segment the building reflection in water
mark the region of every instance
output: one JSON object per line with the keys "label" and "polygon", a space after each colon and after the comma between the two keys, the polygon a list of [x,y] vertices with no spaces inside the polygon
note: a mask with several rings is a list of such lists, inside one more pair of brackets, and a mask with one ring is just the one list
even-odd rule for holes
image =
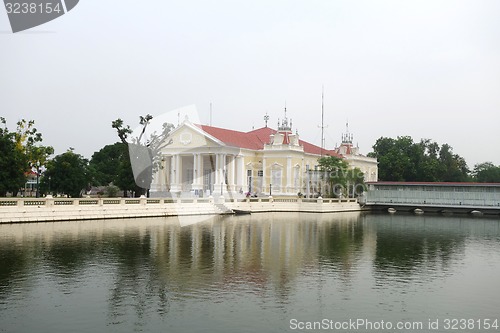
{"label": "building reflection in water", "polygon": [[126,320],[130,312],[134,313],[138,326],[144,323],[144,314],[154,312],[161,316],[193,299],[221,302],[239,292],[279,304],[287,304],[291,294],[295,294],[298,281],[320,294],[328,281],[334,280],[340,290],[349,290],[356,280],[374,280],[374,288],[383,288],[389,284],[404,284],[421,276],[421,271],[427,271],[425,283],[446,272],[450,262],[461,259],[468,237],[481,236],[499,243],[499,222],[455,218],[366,215],[359,213],[315,214],[281,213],[203,218],[204,222],[196,223],[199,217],[183,218],[183,227],[176,218],[7,225],[0,225],[0,303],[21,290],[27,298],[41,276],[56,282],[60,291],[68,293],[85,283],[107,293],[108,320],[112,325]]}

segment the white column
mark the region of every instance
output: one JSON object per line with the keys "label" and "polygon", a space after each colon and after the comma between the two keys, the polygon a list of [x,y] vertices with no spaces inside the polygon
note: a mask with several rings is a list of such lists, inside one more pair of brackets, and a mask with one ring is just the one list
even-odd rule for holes
{"label": "white column", "polygon": [[198,173],[198,182],[200,189],[203,189],[203,154],[200,153],[198,156],[198,167],[197,165]]}
{"label": "white column", "polygon": [[242,156],[238,155],[236,158],[237,164],[237,175],[236,184],[239,190],[240,186],[245,193],[246,191],[245,186],[246,182],[245,181],[244,182],[246,173],[245,170],[244,163],[244,159]]}
{"label": "white column", "polygon": [[170,158],[170,188],[172,189],[173,185],[174,187],[176,183],[175,182],[175,157],[173,154]]}
{"label": "white column", "polygon": [[158,171],[159,177],[159,186],[158,191],[165,191],[166,185],[165,187],[166,181],[166,170],[167,172],[166,165],[166,158],[163,156],[161,156],[160,163]]}
{"label": "white column", "polygon": [[159,170],[152,175],[152,181],[150,186],[150,190],[154,192],[156,192],[160,190],[161,178],[159,174],[161,170]]}
{"label": "white column", "polygon": [[181,184],[180,180],[181,175],[180,164],[180,155],[176,154],[175,153],[172,157],[171,164],[172,169],[171,170],[171,190],[172,192],[176,192],[181,191]]}
{"label": "white column", "polygon": [[176,155],[176,183],[180,189],[182,181],[181,174],[182,173],[181,166],[181,158],[183,158],[179,155]]}
{"label": "white column", "polygon": [[167,192],[171,185],[171,157],[166,156],[165,159],[164,165],[165,169],[164,177],[165,183],[165,192],[166,190]]}
{"label": "white column", "polygon": [[194,153],[193,154],[193,178],[191,186],[192,184],[192,189],[196,189],[197,181],[198,170],[197,169],[197,164],[198,154]]}
{"label": "white column", "polygon": [[224,185],[223,187],[225,192],[226,185],[225,181],[226,179],[226,177],[225,177],[228,171],[227,164],[227,154],[223,154],[222,157],[221,171],[222,177],[221,175],[222,179],[221,182],[225,184]]}
{"label": "white column", "polygon": [[266,192],[266,177],[267,173],[266,166],[266,161],[264,157],[263,156],[262,165],[262,169],[263,173],[262,178],[262,188],[259,190],[264,193]]}
{"label": "white column", "polygon": [[[214,174],[214,187],[216,187],[219,185],[220,181],[220,158],[221,160],[220,154],[216,154],[216,158]],[[214,188],[214,192],[215,192],[215,188]]]}
{"label": "white column", "polygon": [[203,188],[203,172],[202,161],[203,157],[204,156],[199,153],[195,153],[193,156],[194,160],[193,167],[194,171],[193,180],[193,186],[192,188],[196,190],[202,190]]}
{"label": "white column", "polygon": [[231,156],[231,161],[230,165],[231,167],[231,171],[229,180],[229,184],[232,191],[236,191],[235,186],[236,168],[236,156],[234,155]]}
{"label": "white column", "polygon": [[287,180],[286,191],[287,193],[290,192],[293,186],[292,181],[292,161],[291,157],[287,157]]}

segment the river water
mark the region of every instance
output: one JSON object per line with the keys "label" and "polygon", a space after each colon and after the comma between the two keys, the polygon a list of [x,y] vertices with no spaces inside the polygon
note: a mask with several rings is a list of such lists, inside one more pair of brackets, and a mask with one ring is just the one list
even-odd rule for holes
{"label": "river water", "polygon": [[356,332],[372,331],[397,332],[448,332],[453,329],[463,332],[500,332],[500,218],[480,218],[349,213],[320,214],[276,213],[206,218],[201,223],[181,223],[175,218],[137,219],[6,225],[0,225],[0,332],[220,332],[286,332],[309,331]]}

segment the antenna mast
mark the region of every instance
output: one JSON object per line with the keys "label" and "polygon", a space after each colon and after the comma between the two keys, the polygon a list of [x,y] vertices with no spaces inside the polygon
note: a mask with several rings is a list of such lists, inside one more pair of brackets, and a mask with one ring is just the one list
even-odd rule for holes
{"label": "antenna mast", "polygon": [[212,126],[212,102],[210,102],[210,112],[209,125]]}
{"label": "antenna mast", "polygon": [[324,87],[322,84],[322,93],[321,114],[321,157],[323,156],[324,144]]}

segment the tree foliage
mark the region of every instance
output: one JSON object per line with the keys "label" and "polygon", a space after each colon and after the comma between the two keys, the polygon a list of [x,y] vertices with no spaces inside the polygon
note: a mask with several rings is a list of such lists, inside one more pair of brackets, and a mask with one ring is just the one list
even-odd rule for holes
{"label": "tree foliage", "polygon": [[454,154],[451,146],[447,144],[440,145],[428,139],[423,139],[416,144],[410,136],[401,136],[396,139],[384,137],[379,138],[373,147],[373,152],[367,155],[378,159],[379,165],[379,179],[386,181],[418,181],[441,182],[461,182],[469,180],[469,170],[465,161],[461,156]]}
{"label": "tree foliage", "polygon": [[128,145],[122,142],[118,142],[111,145],[107,145],[97,152],[93,154],[89,164],[89,168],[92,172],[93,177],[92,182],[93,185],[106,186],[113,184],[126,193],[128,191],[140,192],[140,190],[135,183],[131,166],[129,155]]}
{"label": "tree foliage", "polygon": [[15,134],[16,147],[26,155],[27,159],[30,163],[34,163],[38,162],[42,165],[44,165],[50,155],[54,154],[54,149],[50,146],[43,146],[39,144],[42,140],[42,134],[34,127],[35,121],[31,120],[27,121],[23,119],[17,122],[17,126]]}
{"label": "tree foliage", "polygon": [[343,159],[332,156],[326,156],[328,157],[323,157],[318,160],[321,178],[329,184],[326,189],[330,197],[335,197],[340,195],[349,196],[358,192],[359,186],[364,184],[364,173],[358,168],[350,168],[348,163]]}
{"label": "tree foliage", "polygon": [[25,174],[28,165],[26,156],[22,152],[16,145],[16,137],[14,132],[9,132],[6,125],[6,120],[0,117],[0,125],[1,123],[0,132],[0,196],[6,196],[7,192],[16,193],[23,185],[26,179]]}
{"label": "tree foliage", "polygon": [[16,196],[19,189],[23,187],[27,179],[26,175],[38,161],[42,166],[54,151],[52,147],[39,145],[42,140],[42,136],[34,126],[35,122],[32,120],[27,121],[23,119],[17,122],[17,127],[15,131],[10,132],[7,127],[5,118],[0,117],[0,196],[4,196],[9,192]]}
{"label": "tree foliage", "polygon": [[90,176],[88,168],[88,161],[81,155],[74,153],[72,149],[71,149],[66,152],[55,157],[47,163],[47,169],[42,180],[43,189],[47,189],[49,185],[48,183],[50,180],[50,186],[51,192],[62,194],[66,194],[73,198],[81,197],[81,195],[88,186],[90,181]]}
{"label": "tree foliage", "polygon": [[475,182],[496,182],[500,183],[500,166],[496,166],[491,162],[486,162],[482,163],[476,164],[472,173]]}

